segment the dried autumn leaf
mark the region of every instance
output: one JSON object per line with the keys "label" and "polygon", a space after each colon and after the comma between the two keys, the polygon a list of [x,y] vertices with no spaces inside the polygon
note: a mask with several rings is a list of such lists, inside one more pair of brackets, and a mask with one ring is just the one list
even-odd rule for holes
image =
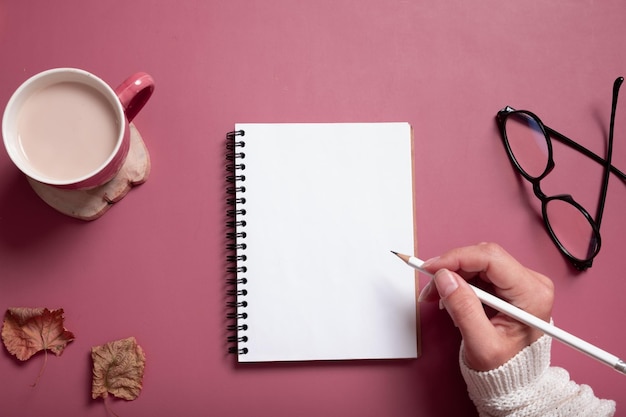
{"label": "dried autumn leaf", "polygon": [[43,364],[33,386],[37,384],[44,371],[47,361],[47,350],[51,351],[58,356],[62,353],[67,344],[74,340],[74,334],[66,329],[63,324],[63,309],[50,310],[46,308],[9,308],[5,314],[1,335],[5,348],[20,360],[25,361],[43,349],[45,355]]}
{"label": "dried autumn leaf", "polygon": [[99,397],[106,399],[109,393],[116,397],[128,400],[133,400],[137,398],[142,388],[142,383],[145,364],[145,356],[143,350],[137,343],[134,337],[128,338],[93,347],[91,352],[93,363],[92,398],[95,399]]}
{"label": "dried autumn leaf", "polygon": [[2,330],[2,340],[8,351],[20,360],[25,361],[41,350],[51,350],[56,356],[60,355],[68,343],[74,340],[74,334],[63,327],[63,309],[50,310],[46,308],[9,308],[5,314]]}

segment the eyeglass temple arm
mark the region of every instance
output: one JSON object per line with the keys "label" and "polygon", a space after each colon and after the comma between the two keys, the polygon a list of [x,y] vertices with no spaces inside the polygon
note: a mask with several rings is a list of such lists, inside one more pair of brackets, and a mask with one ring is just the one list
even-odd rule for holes
{"label": "eyeglass temple arm", "polygon": [[[556,139],[562,143],[582,153],[599,164],[606,165],[606,160],[593,152],[549,127],[544,125],[545,128],[548,134]],[[624,181],[626,181],[626,174],[614,166],[612,164],[609,171],[617,175]]]}
{"label": "eyeglass temple arm", "polygon": [[618,77],[615,81],[613,86],[612,103],[607,152],[607,157],[605,163],[605,169],[596,217],[596,223],[599,229],[602,218],[605,204],[610,174],[610,170],[612,166],[612,152],[614,133],[614,128],[615,116],[619,90],[624,80],[624,77]]}

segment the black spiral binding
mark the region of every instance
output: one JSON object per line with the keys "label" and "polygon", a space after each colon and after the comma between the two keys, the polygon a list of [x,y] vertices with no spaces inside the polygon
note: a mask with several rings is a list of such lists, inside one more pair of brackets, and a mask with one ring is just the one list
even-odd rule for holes
{"label": "black spiral binding", "polygon": [[244,184],[245,178],[243,172],[246,166],[243,162],[245,142],[239,138],[246,134],[242,129],[227,133],[226,156],[226,170],[227,192],[226,203],[228,207],[226,214],[226,223],[227,229],[226,238],[228,242],[226,248],[231,254],[227,255],[227,277],[226,282],[229,287],[227,294],[231,299],[227,302],[227,319],[235,322],[227,326],[227,330],[235,334],[227,336],[227,342],[231,345],[228,349],[229,353],[242,355],[248,353],[248,348],[244,345],[249,341],[245,333],[249,328],[245,321],[248,317],[246,310],[248,304],[245,298],[248,293],[246,289],[247,279],[244,275],[247,271],[245,264],[247,246],[245,242],[246,234],[245,208],[246,200],[244,196],[246,191]]}

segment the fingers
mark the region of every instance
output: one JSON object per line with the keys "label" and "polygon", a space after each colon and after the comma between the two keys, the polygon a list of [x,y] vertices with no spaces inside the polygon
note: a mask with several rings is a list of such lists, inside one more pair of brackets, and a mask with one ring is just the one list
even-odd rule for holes
{"label": "fingers", "polygon": [[476,346],[475,340],[480,339],[489,338],[495,336],[495,330],[493,326],[486,315],[481,303],[464,279],[452,272],[446,269],[441,269],[435,275],[433,282],[440,297],[446,309],[454,322],[461,332],[464,340],[471,345]]}
{"label": "fingers", "polygon": [[462,277],[446,269],[441,269],[436,273],[433,281],[437,289],[439,295],[450,316],[463,335],[463,339],[471,338],[475,335],[482,335],[482,337],[487,337],[493,334],[494,329],[486,314],[481,303]]}
{"label": "fingers", "polygon": [[467,279],[478,275],[482,278],[501,288],[508,288],[520,282],[515,276],[526,273],[526,268],[519,263],[500,246],[492,243],[482,243],[477,245],[458,248],[451,250],[437,258],[426,263],[424,267],[434,272],[439,269],[444,268],[455,271]]}
{"label": "fingers", "polygon": [[[549,320],[553,298],[553,286],[551,281],[546,277],[523,266],[500,246],[492,243],[483,243],[476,245],[454,249],[437,258],[427,261],[423,266],[428,270],[434,272],[443,269],[454,271],[465,279],[477,277],[493,285],[495,293],[499,296],[523,309],[532,310],[530,311],[545,320]],[[422,300],[433,300],[432,292],[422,297]]]}
{"label": "fingers", "polygon": [[485,371],[494,369],[506,362],[526,345],[522,343],[516,343],[520,337],[509,338],[503,335],[489,320],[480,302],[464,279],[458,275],[443,268],[437,272],[433,281],[444,305],[450,316],[460,331],[464,342],[464,360],[470,368],[480,371]]}

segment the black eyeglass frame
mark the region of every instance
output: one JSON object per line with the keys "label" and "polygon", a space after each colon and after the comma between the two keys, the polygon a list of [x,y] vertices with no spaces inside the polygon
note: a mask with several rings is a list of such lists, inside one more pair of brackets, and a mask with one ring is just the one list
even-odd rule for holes
{"label": "black eyeglass frame", "polygon": [[[562,254],[579,270],[585,270],[591,267],[594,259],[601,247],[600,226],[604,210],[610,173],[614,173],[626,182],[626,175],[611,164],[615,115],[619,90],[624,78],[618,76],[613,85],[613,92],[610,125],[606,160],[603,158],[548,126],[544,125],[540,118],[532,112],[525,110],[516,110],[508,106],[498,112],[496,119],[509,160],[520,174],[533,185],[533,191],[535,195],[542,203],[542,218],[549,235]],[[604,173],[597,211],[595,219],[569,194],[562,194],[548,197],[540,188],[540,183],[555,167],[551,137],[583,154],[604,167]],[[526,172],[516,159],[508,139],[506,131],[506,120],[514,114],[523,115],[532,119],[537,123],[546,140],[548,151],[548,159],[544,171],[538,176],[534,176]],[[559,240],[549,221],[547,210],[548,203],[554,200],[560,200],[576,208],[586,219],[589,223],[593,234],[590,241],[590,249],[586,258],[582,259],[573,255]]]}

